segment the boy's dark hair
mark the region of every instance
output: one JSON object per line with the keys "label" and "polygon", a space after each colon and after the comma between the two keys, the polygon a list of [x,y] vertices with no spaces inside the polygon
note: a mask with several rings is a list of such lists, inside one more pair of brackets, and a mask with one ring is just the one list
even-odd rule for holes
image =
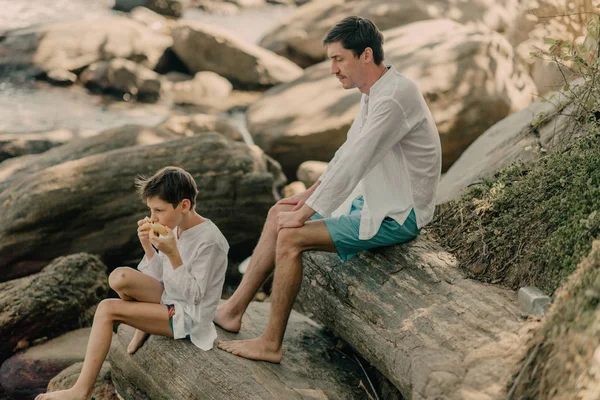
{"label": "boy's dark hair", "polygon": [[380,65],[384,58],[383,44],[384,40],[382,33],[378,29],[375,24],[368,19],[356,16],[351,16],[344,19],[333,27],[326,35],[323,41],[323,45],[340,41],[345,49],[352,50],[356,57],[359,57],[364,51],[368,47],[372,48],[374,61],[376,65]]}
{"label": "boy's dark hair", "polygon": [[139,194],[144,202],[149,198],[156,196],[165,201],[172,204],[175,209],[183,199],[189,199],[191,203],[191,209],[194,209],[196,198],[198,191],[195,181],[191,174],[179,167],[168,166],[163,168],[157,172],[151,177],[147,178],[142,176],[136,178],[135,183]]}

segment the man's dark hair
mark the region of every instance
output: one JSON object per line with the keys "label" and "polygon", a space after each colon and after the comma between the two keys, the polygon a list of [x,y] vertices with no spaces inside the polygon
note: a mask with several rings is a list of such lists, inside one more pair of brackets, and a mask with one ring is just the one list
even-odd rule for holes
{"label": "man's dark hair", "polygon": [[364,51],[368,47],[372,48],[374,61],[376,65],[380,65],[384,58],[383,44],[384,40],[382,33],[378,29],[375,24],[368,19],[356,16],[351,16],[344,19],[333,27],[326,35],[323,41],[323,46],[335,42],[341,42],[344,48],[352,51],[358,58]]}
{"label": "man's dark hair", "polygon": [[171,203],[175,209],[183,199],[189,199],[191,203],[191,209],[194,209],[196,198],[198,191],[194,178],[186,171],[178,167],[168,166],[156,172],[153,176],[148,178],[140,176],[135,181],[138,192],[144,202],[149,198],[156,196],[166,202]]}

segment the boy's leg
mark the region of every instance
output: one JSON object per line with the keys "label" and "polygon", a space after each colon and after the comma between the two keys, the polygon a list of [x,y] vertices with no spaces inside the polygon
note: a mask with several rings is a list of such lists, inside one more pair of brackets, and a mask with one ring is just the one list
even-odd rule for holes
{"label": "boy's leg", "polygon": [[[160,303],[161,297],[164,287],[160,281],[135,269],[127,267],[118,267],[109,276],[109,286],[118,294],[121,299],[129,301],[139,301],[153,303]],[[127,349],[128,354],[134,354],[147,338],[148,334],[143,331],[136,329],[135,333]]]}
{"label": "boy's leg", "polygon": [[96,311],[92,328],[81,373],[76,383],[71,389],[39,395],[35,400],[63,399],[67,400],[76,399],[89,399],[93,386],[110,347],[112,336],[113,323],[119,321],[143,331],[164,336],[174,337],[169,324],[168,308],[164,305],[151,303],[126,301],[115,299],[106,299],[101,302]]}
{"label": "boy's leg", "polygon": [[233,332],[238,332],[241,326],[241,319],[246,309],[256,293],[270,275],[275,267],[275,251],[277,243],[277,216],[279,212],[291,211],[295,205],[285,204],[276,204],[270,209],[258,243],[252,255],[249,267],[240,284],[232,296],[224,303],[218,306],[214,322],[226,330]]}
{"label": "boy's leg", "polygon": [[303,227],[281,230],[277,238],[277,249],[275,274],[271,299],[271,312],[268,324],[263,334],[256,339],[221,342],[217,343],[219,348],[245,358],[274,362],[280,362],[282,357],[282,341],[293,303],[298,293],[302,280],[302,271],[301,256],[302,252],[309,250],[337,252],[336,248],[324,222],[325,221],[307,221]]}

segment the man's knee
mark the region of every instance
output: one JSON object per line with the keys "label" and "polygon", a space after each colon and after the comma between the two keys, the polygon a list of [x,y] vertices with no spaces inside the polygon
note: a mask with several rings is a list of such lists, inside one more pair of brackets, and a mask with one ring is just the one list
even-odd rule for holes
{"label": "man's knee", "polygon": [[299,240],[299,236],[296,228],[284,228],[279,231],[277,239],[277,256],[292,256],[300,254],[302,251],[301,241]]}
{"label": "man's knee", "polygon": [[277,215],[281,212],[288,212],[292,210],[294,206],[295,205],[285,204],[280,204],[279,202],[277,203],[271,207],[268,213],[267,219],[271,221],[276,221]]}
{"label": "man's knee", "polygon": [[112,271],[112,272],[109,276],[108,281],[109,279],[109,285],[114,291],[119,292],[125,289],[130,281],[132,273],[132,269],[128,267],[119,267]]}

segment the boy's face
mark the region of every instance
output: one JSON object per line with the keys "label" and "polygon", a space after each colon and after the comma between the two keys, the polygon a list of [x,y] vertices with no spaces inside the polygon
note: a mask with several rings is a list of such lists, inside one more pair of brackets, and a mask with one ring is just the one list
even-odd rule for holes
{"label": "boy's face", "polygon": [[172,204],[166,202],[159,197],[155,196],[147,199],[146,203],[151,213],[151,218],[153,222],[157,222],[170,228],[173,229],[180,224],[184,213],[182,201],[175,209]]}

